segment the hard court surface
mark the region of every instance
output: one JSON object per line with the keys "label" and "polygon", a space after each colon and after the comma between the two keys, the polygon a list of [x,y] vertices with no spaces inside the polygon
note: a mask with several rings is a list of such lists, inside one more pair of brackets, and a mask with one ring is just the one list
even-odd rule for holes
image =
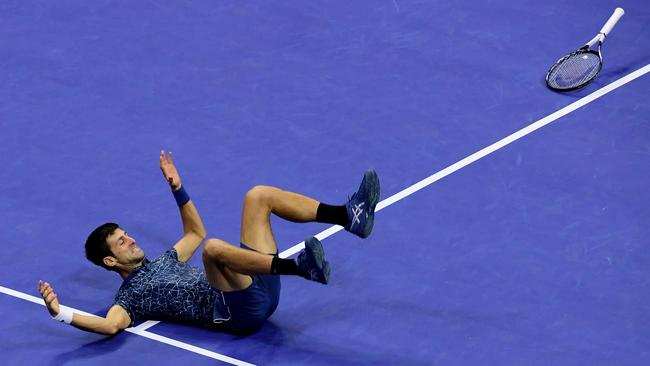
{"label": "hard court surface", "polygon": [[[340,205],[355,191],[365,169],[373,167],[382,179],[382,200],[650,64],[650,3],[642,0],[510,1],[260,1],[238,2],[198,1],[0,1],[0,256],[1,355],[5,365],[206,365],[211,364],[316,365],[650,365],[650,102],[650,74],[641,76],[395,202],[378,211],[374,232],[365,242],[341,230],[322,240],[332,267],[331,284],[324,286],[297,278],[284,278],[280,307],[258,334],[236,337],[178,324],[158,323],[139,333],[125,332],[109,339],[51,321],[44,307],[30,301],[39,279],[51,281],[63,305],[103,316],[111,304],[121,278],[86,262],[82,246],[90,230],[105,221],[115,221],[128,230],[151,259],[171,247],[182,232],[177,208],[157,166],[160,149],[171,150],[188,191],[202,215],[210,236],[238,243],[242,197],[255,184],[274,185]],[[545,88],[544,73],[556,59],[592,38],[617,5],[627,12],[603,45],[604,69],[598,78],[583,90],[563,95]],[[272,220],[281,252],[328,228],[321,224],[294,224]],[[199,254],[190,263],[201,265]]]}

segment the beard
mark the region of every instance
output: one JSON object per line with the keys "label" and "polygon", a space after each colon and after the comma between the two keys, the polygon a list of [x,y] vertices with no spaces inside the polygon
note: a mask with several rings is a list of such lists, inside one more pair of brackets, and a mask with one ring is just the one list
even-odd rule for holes
{"label": "beard", "polygon": [[143,250],[137,246],[134,246],[129,252],[129,258],[126,258],[122,260],[118,260],[118,264],[119,263],[123,265],[131,267],[141,263],[144,259],[145,258],[145,254]]}
{"label": "beard", "polygon": [[133,256],[131,261],[134,265],[143,261],[145,257],[145,254],[143,250],[138,247],[136,247],[133,252],[134,258]]}

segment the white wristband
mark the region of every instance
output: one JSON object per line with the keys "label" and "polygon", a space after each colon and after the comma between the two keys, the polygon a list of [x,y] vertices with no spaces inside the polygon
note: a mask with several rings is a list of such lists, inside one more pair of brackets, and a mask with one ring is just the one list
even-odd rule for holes
{"label": "white wristband", "polygon": [[64,322],[67,324],[71,324],[73,316],[73,312],[71,308],[60,306],[60,310],[58,315],[55,317],[53,317],[53,319],[60,322]]}

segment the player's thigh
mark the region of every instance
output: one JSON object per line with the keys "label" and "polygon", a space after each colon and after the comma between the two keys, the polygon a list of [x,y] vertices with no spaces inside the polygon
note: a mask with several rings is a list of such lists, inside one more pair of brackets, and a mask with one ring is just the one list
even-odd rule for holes
{"label": "player's thigh", "polygon": [[[248,275],[242,274],[234,271],[218,261],[217,248],[211,246],[212,242],[205,245],[203,252],[203,264],[207,279],[211,286],[222,291],[234,291],[246,289],[252,284],[252,278]],[[224,242],[222,243],[214,243],[221,245],[231,245]]]}
{"label": "player's thigh", "polygon": [[267,254],[277,254],[277,245],[272,230],[270,221],[271,209],[271,198],[273,187],[257,186],[248,191],[244,199],[242,214],[240,242],[259,252]]}

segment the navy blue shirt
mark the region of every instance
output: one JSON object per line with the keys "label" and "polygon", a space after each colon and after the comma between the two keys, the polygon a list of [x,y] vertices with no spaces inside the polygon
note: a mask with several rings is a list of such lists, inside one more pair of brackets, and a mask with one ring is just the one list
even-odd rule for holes
{"label": "navy blue shirt", "polygon": [[213,323],[214,309],[217,293],[208,283],[205,273],[200,269],[179,261],[176,249],[172,249],[151,261],[145,260],[142,266],[136,269],[126,278],[116,294],[115,303],[125,309],[133,322],[143,319],[153,319],[179,321],[196,325],[209,326]]}

